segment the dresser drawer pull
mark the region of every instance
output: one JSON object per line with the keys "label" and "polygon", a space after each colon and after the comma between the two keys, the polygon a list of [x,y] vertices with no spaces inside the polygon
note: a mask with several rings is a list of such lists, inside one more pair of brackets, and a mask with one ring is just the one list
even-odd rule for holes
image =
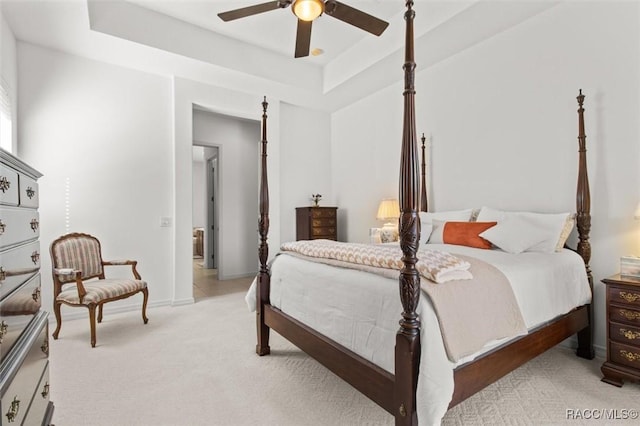
{"label": "dresser drawer pull", "polygon": [[40,288],[37,288],[33,291],[32,296],[33,300],[36,302],[40,301],[39,300],[41,291]]}
{"label": "dresser drawer pull", "polygon": [[0,344],[2,344],[3,339],[7,332],[8,328],[8,326],[5,321],[1,321],[3,322],[0,322]]}
{"label": "dresser drawer pull", "polygon": [[29,199],[32,199],[35,195],[36,192],[35,191],[32,187],[28,187],[26,190],[26,193]]}
{"label": "dresser drawer pull", "polygon": [[630,303],[632,303],[638,300],[640,300],[640,294],[634,293],[630,293],[622,291],[619,294],[620,297],[626,301]]}
{"label": "dresser drawer pull", "polygon": [[0,266],[0,282],[5,280],[7,275],[6,276],[6,272],[2,266]]}
{"label": "dresser drawer pull", "polygon": [[42,352],[48,356],[49,354],[49,349],[48,338],[45,338],[44,342],[43,340],[43,343],[40,348],[41,348]]}
{"label": "dresser drawer pull", "polygon": [[620,309],[619,312],[622,316],[629,320],[635,320],[640,319],[640,312],[628,311],[629,310]]}
{"label": "dresser drawer pull", "polygon": [[636,353],[624,350],[620,350],[620,355],[627,360],[632,362],[636,361],[640,361],[640,353]]}
{"label": "dresser drawer pull", "polygon": [[20,400],[17,400],[17,396],[15,396],[13,401],[12,401],[10,405],[9,410],[6,414],[9,423],[11,423],[15,421],[18,415],[20,403]]}
{"label": "dresser drawer pull", "polygon": [[31,255],[31,259],[34,264],[37,264],[40,258],[40,253],[39,255],[38,251],[34,251]]}
{"label": "dresser drawer pull", "polygon": [[39,221],[36,219],[32,219],[30,223],[30,227],[35,233],[39,226]]}
{"label": "dresser drawer pull", "polygon": [[0,234],[1,236],[4,232],[6,227],[6,224],[3,223],[1,219],[0,220]]}
{"label": "dresser drawer pull", "polygon": [[46,399],[49,394],[49,390],[50,386],[48,382],[47,381],[43,387],[43,391],[41,392],[42,398],[44,398]]}
{"label": "dresser drawer pull", "polygon": [[630,340],[640,339],[640,332],[636,332],[631,330],[626,330],[628,329],[621,328],[620,330],[620,334],[624,336],[626,338]]}
{"label": "dresser drawer pull", "polygon": [[8,179],[8,178],[4,176],[0,176],[0,189],[4,194],[10,187],[11,183]]}

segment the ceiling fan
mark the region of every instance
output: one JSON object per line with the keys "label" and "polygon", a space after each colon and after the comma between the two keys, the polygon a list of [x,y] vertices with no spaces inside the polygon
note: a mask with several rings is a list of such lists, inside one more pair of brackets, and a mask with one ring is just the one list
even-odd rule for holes
{"label": "ceiling fan", "polygon": [[221,13],[217,15],[225,22],[291,6],[294,14],[298,19],[295,52],[295,58],[309,56],[312,21],[324,13],[325,14],[378,36],[382,34],[387,27],[388,23],[373,16],[340,2],[333,0],[273,0],[266,3],[259,4]]}

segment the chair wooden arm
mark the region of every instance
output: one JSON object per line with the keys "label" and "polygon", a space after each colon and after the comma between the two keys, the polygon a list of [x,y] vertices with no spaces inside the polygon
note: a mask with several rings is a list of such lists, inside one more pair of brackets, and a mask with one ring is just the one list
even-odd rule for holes
{"label": "chair wooden arm", "polygon": [[64,268],[58,269],[54,269],[54,274],[64,276],[74,275],[76,285],[80,302],[82,302],[84,297],[86,294],[86,290],[83,284],[82,279],[82,273],[80,270],[76,270],[69,268]]}
{"label": "chair wooden arm", "polygon": [[140,281],[141,277],[136,268],[137,264],[137,261],[133,260],[113,260],[111,261],[102,261],[102,265],[105,266],[110,266],[131,265],[132,267],[132,272],[135,278],[136,279]]}

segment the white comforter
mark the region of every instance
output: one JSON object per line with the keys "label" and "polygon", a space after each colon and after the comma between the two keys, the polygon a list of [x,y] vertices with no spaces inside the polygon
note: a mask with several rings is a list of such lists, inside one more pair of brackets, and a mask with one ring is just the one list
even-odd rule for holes
{"label": "white comforter", "polygon": [[[359,271],[310,262],[286,255],[280,255],[273,263],[271,271],[271,304],[335,341],[393,373],[395,337],[402,308],[399,298],[398,281]],[[583,261],[577,254],[569,250],[551,254],[527,252],[515,255],[498,250],[481,250],[461,246],[432,244],[429,248],[475,257],[496,266],[510,281],[527,326],[531,329],[590,301],[591,295]],[[447,358],[436,316],[429,300],[423,293],[418,307],[421,323],[421,366],[418,382],[417,401],[419,422],[424,425],[439,424],[446,411],[453,394],[453,371],[456,366],[465,363],[502,342],[492,342],[476,354],[454,363]],[[255,281],[245,298],[250,309],[255,310]]]}

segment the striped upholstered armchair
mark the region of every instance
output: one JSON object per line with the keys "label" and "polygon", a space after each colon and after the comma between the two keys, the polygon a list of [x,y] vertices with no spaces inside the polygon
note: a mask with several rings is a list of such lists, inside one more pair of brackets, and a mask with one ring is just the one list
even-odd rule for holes
{"label": "striped upholstered armchair", "polygon": [[[139,292],[143,293],[142,316],[145,325],[147,322],[146,309],[148,298],[147,283],[142,280],[136,269],[137,261],[128,260],[116,261],[106,261],[102,259],[100,240],[90,235],[81,233],[71,233],[57,239],[51,243],[50,249],[54,287],[54,311],[58,325],[52,336],[57,340],[61,327],[61,305],[88,307],[91,331],[91,345],[95,348],[96,340],[96,308],[98,308],[98,322],[102,322],[103,312],[103,305],[108,302],[129,297]],[[130,265],[135,279],[105,279],[104,267],[114,265]]]}

